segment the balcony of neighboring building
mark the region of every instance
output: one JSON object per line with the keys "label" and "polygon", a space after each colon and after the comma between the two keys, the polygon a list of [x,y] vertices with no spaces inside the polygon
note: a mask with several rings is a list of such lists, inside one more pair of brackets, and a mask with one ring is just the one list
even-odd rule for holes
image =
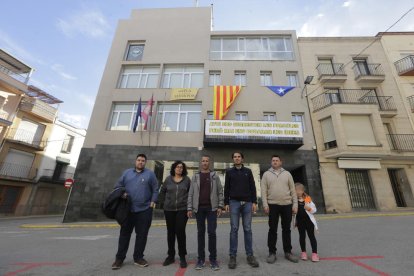
{"label": "balcony of neighboring building", "polygon": [[317,67],[318,72],[319,76],[319,81],[322,83],[341,83],[345,82],[347,78],[347,74],[345,72],[344,68],[344,64],[340,63],[320,63]]}
{"label": "balcony of neighboring building", "polygon": [[7,134],[6,139],[10,142],[23,145],[29,147],[30,147],[36,150],[42,150],[44,149],[46,145],[46,141],[42,140],[43,132],[43,130],[38,129],[40,130],[35,131],[27,129],[21,128],[13,129],[12,127]]}
{"label": "balcony of neighboring building", "polygon": [[54,122],[58,111],[58,104],[62,103],[62,101],[49,94],[34,86],[30,85],[27,93],[26,94],[30,97],[24,97],[20,104],[20,109],[31,114],[41,118],[49,122]]}
{"label": "balcony of neighboring building", "polygon": [[389,143],[391,150],[401,152],[414,152],[414,134],[387,134],[388,143]]}
{"label": "balcony of neighboring building", "polygon": [[414,76],[414,55],[409,55],[395,62],[394,64],[399,75],[400,76]]}
{"label": "balcony of neighboring building", "polygon": [[355,75],[355,79],[358,83],[363,84],[382,83],[385,79],[385,75],[383,70],[381,64],[373,63],[368,63],[365,61],[355,61],[353,68]]}
{"label": "balcony of neighboring building", "polygon": [[1,109],[0,110],[0,126],[6,127],[12,125],[14,115]]}
{"label": "balcony of neighboring building", "polygon": [[245,147],[277,148],[295,150],[303,146],[303,135],[302,124],[298,122],[261,121],[247,121],[225,120],[205,120],[204,138],[203,142],[205,147],[227,147],[233,145],[241,145]]}
{"label": "balcony of neighboring building", "polygon": [[29,166],[19,163],[0,162],[0,178],[6,179],[17,180],[25,180],[32,181],[36,177],[37,169],[31,166]]}
{"label": "balcony of neighboring building", "polygon": [[26,86],[30,78],[33,69],[2,49],[0,49],[0,79],[10,85],[22,90],[25,90],[25,86]]}
{"label": "balcony of neighboring building", "polygon": [[382,116],[387,117],[394,117],[397,113],[397,109],[392,96],[377,96],[375,90],[367,89],[331,89],[326,91],[322,94],[317,96],[312,99],[313,111],[316,112],[326,108],[333,105],[340,104],[368,105],[377,105],[380,112]]}

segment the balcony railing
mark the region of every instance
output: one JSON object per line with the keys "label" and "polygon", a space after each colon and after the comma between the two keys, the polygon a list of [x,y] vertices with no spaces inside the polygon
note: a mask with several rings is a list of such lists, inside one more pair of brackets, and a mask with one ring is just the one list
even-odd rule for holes
{"label": "balcony railing", "polygon": [[0,72],[1,72],[10,76],[16,80],[26,84],[28,83],[30,76],[28,73],[18,73],[11,70],[1,65],[0,66]]}
{"label": "balcony railing", "polygon": [[45,169],[41,172],[40,179],[46,181],[61,182],[63,183],[66,179],[75,177],[73,172],[62,172],[59,174],[53,169]]}
{"label": "balcony railing", "polygon": [[392,96],[377,96],[374,90],[364,89],[338,89],[336,90],[328,90],[322,94],[312,99],[313,108],[315,112],[334,104],[374,104],[378,106],[380,111],[392,111],[397,110]]}
{"label": "balcony railing", "polygon": [[28,130],[22,129],[16,128],[18,129],[10,129],[9,134],[8,132],[7,139],[8,139],[12,141],[30,146],[40,149],[44,148],[46,145],[46,141],[42,141],[42,134],[36,133],[38,132],[33,132]]}
{"label": "balcony railing", "polygon": [[414,95],[412,96],[407,97],[410,107],[412,112],[414,112]]}
{"label": "balcony railing", "polygon": [[394,64],[399,75],[402,76],[414,76],[414,55],[410,55],[408,56],[403,58],[395,62]]}
{"label": "balcony railing", "polygon": [[23,98],[20,104],[20,109],[24,111],[33,113],[34,114],[50,121],[53,122],[55,118],[57,113],[57,109],[54,107],[40,100],[26,97],[27,98]]}
{"label": "balcony railing", "polygon": [[414,134],[388,134],[387,137],[389,144],[391,149],[397,151],[401,151],[414,152]]}
{"label": "balcony railing", "polygon": [[7,113],[9,112],[5,112],[1,110],[0,111],[0,121],[4,126],[4,124],[9,125],[13,124],[12,123],[11,114]]}
{"label": "balcony railing", "polygon": [[0,176],[6,177],[17,178],[25,179],[29,179],[33,178],[34,175],[32,174],[33,168],[31,167],[19,164],[12,163],[0,162]]}
{"label": "balcony railing", "polygon": [[345,76],[346,74],[343,67],[344,67],[344,64],[340,63],[320,63],[317,67],[318,72],[320,76],[325,75],[334,76],[336,75],[340,75]]}
{"label": "balcony railing", "polygon": [[366,63],[364,64],[356,63],[353,67],[355,74],[356,78],[358,78],[362,76],[384,76],[384,72],[381,66],[381,64],[370,64]]}

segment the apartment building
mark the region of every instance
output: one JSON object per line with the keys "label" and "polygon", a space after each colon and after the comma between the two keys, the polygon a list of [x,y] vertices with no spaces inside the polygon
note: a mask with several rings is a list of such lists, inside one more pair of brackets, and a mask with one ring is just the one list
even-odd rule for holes
{"label": "apartment building", "polygon": [[[410,41],[406,35],[396,41],[394,36],[383,34],[381,38],[373,37],[299,37],[298,42],[304,75],[314,77],[312,83],[305,88],[305,94],[308,100],[320,163],[320,171],[326,209],[329,212],[347,212],[361,210],[391,210],[399,207],[414,206],[413,194],[414,164],[414,136],[411,113],[409,107],[409,96],[414,94],[411,87],[406,82],[412,78],[403,76],[396,61],[402,57],[400,51],[408,49]],[[401,42],[406,42],[403,47]]]}
{"label": "apartment building", "polygon": [[[75,176],[76,180],[63,221],[94,220],[102,218],[99,209],[102,200],[115,184],[122,171],[133,166],[136,154],[142,152],[148,155],[148,167],[154,170],[160,182],[168,175],[171,164],[174,160],[182,160],[187,164],[190,177],[198,168],[198,162],[202,154],[209,154],[212,158],[212,167],[223,178],[225,169],[232,166],[232,152],[239,149],[244,153],[246,165],[252,169],[256,183],[257,192],[260,196],[260,177],[270,166],[271,155],[278,154],[282,157],[285,168],[291,171],[295,180],[304,183],[323,212],[324,206],[316,150],[306,98],[302,97],[304,79],[295,31],[212,31],[211,26],[211,8],[176,8],[164,9],[133,10],[129,19],[120,20],[113,41],[104,72]],[[142,110],[153,98],[152,114],[145,129],[142,117],[135,132],[132,131],[140,99]],[[214,106],[223,106],[225,89],[234,90],[230,96],[234,101],[223,118],[217,117],[218,112]],[[220,105],[218,99],[223,100]]]}

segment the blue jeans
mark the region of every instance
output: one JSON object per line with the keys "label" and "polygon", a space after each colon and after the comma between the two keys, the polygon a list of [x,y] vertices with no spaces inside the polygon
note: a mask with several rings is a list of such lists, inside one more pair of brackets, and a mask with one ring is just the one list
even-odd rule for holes
{"label": "blue jeans", "polygon": [[206,222],[207,219],[208,244],[208,249],[210,253],[209,257],[210,261],[215,261],[217,258],[216,236],[217,220],[217,211],[211,211],[211,208],[199,208],[196,214],[198,234],[198,259],[205,261],[205,242]]}
{"label": "blue jeans", "polygon": [[242,205],[240,201],[234,200],[230,200],[231,225],[230,240],[230,248],[229,252],[230,256],[237,256],[238,240],[238,231],[239,227],[240,215],[242,218],[242,222],[244,233],[244,239],[246,255],[249,256],[253,256],[252,237],[251,222],[252,224],[252,202],[246,202]]}

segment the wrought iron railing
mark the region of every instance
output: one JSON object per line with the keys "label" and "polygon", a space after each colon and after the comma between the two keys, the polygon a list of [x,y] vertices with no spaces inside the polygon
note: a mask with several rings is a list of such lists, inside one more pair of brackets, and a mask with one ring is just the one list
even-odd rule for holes
{"label": "wrought iron railing", "polygon": [[2,176],[18,178],[27,179],[31,178],[32,167],[19,164],[3,162],[0,162],[0,175]]}
{"label": "wrought iron railing", "polygon": [[340,63],[320,63],[317,67],[318,72],[320,76],[325,75],[333,76],[335,75],[339,75],[346,76],[346,74],[343,67],[344,67],[344,64]]}
{"label": "wrought iron railing", "polygon": [[43,133],[39,134],[38,133],[23,129],[18,128],[16,129],[10,129],[10,130],[7,135],[7,139],[11,140],[39,148],[44,148],[46,145],[46,141],[42,140]]}
{"label": "wrought iron railing", "polygon": [[414,112],[414,95],[407,97],[410,107],[412,112]]}
{"label": "wrought iron railing", "polygon": [[403,74],[409,71],[413,71],[414,69],[414,55],[410,55],[408,56],[403,58],[395,62],[394,64],[398,73],[401,74]]}
{"label": "wrought iron railing", "polygon": [[366,89],[335,89],[333,90],[328,90],[312,99],[313,108],[315,112],[334,104],[374,104],[378,106],[380,111],[390,111],[397,110],[392,96],[377,96],[374,90]]}
{"label": "wrought iron railing", "polygon": [[405,151],[414,152],[414,134],[387,134],[387,138],[390,146],[392,150],[401,151]]}
{"label": "wrought iron railing", "polygon": [[384,76],[384,72],[382,68],[381,64],[376,64],[360,63],[356,63],[353,67],[353,68],[356,78],[363,76]]}
{"label": "wrought iron railing", "polygon": [[17,80],[23,83],[27,84],[30,77],[29,78],[29,74],[25,73],[18,73],[11,70],[1,65],[0,66],[0,72],[1,72],[8,75]]}

